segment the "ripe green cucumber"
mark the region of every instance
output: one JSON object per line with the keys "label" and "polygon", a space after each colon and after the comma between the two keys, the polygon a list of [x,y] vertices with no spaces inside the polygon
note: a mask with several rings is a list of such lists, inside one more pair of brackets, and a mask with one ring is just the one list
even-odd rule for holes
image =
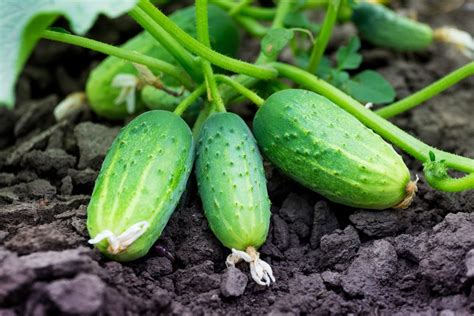
{"label": "ripe green cucumber", "polygon": [[270,265],[260,259],[257,250],[266,240],[270,222],[270,202],[267,191],[262,159],[254,138],[249,129],[240,117],[231,113],[218,113],[212,115],[204,124],[200,132],[196,157],[196,173],[199,191],[205,213],[211,229],[218,239],[228,248],[232,249],[232,253],[227,258],[227,265],[234,265],[242,259],[249,263],[252,277],[259,285],[268,285],[275,280]]}
{"label": "ripe green cucumber", "polygon": [[356,26],[360,35],[369,42],[375,45],[401,51],[417,51],[426,49],[433,42],[433,31],[430,26],[399,15],[383,5],[362,2],[355,8],[352,16],[352,20]]}
{"label": "ripe green cucumber", "polygon": [[[121,74],[126,74],[137,75],[138,73],[134,66],[128,61],[115,57],[109,56],[96,67],[90,74],[86,84],[86,93],[91,107],[94,112],[100,116],[112,119],[122,119],[129,115],[125,104],[114,104],[120,93],[120,89],[110,86],[116,75]],[[239,34],[237,26],[232,19],[225,11],[214,5],[209,5],[208,9],[210,38],[213,49],[221,53],[231,56],[235,56],[239,46]],[[151,57],[157,58],[170,63],[177,64],[172,55],[145,30],[134,37],[120,47],[141,53]],[[196,32],[195,23],[195,7],[191,6],[184,9],[175,11],[170,17],[175,23],[189,33],[195,36]],[[136,112],[144,111],[144,105],[141,99],[140,94],[136,94]],[[175,79],[165,76],[161,80],[167,85],[172,86],[179,86],[179,84]]]}
{"label": "ripe green cucumber", "polygon": [[295,89],[288,89],[276,93],[269,97],[257,112],[253,122],[253,131],[259,145],[266,157],[287,175],[303,185],[319,193],[332,201],[354,207],[373,209],[382,209],[398,206],[406,206],[402,202],[412,194],[413,189],[410,184],[410,173],[402,159],[388,143],[349,114],[326,98],[310,91]]}
{"label": "ripe green cucumber", "polygon": [[95,185],[88,208],[87,228],[92,239],[102,232],[109,231],[116,236],[120,235],[136,224],[144,221],[148,222],[149,226],[142,235],[122,251],[112,251],[110,240],[103,240],[96,245],[100,251],[110,258],[119,261],[129,261],[144,256],[159,237],[169,218],[173,212],[185,188],[193,164],[194,148],[192,134],[187,124],[178,116],[171,112],[155,110],[140,115],[127,125],[120,133],[113,143],[104,161]]}
{"label": "ripe green cucumber", "polygon": [[199,190],[206,216],[212,230],[217,237],[226,247],[245,251],[250,246],[257,248],[265,242],[268,233],[270,217],[270,202],[268,196],[262,160],[256,142],[249,129],[240,117],[231,113],[216,113],[205,122],[199,135],[196,160],[196,173]]}

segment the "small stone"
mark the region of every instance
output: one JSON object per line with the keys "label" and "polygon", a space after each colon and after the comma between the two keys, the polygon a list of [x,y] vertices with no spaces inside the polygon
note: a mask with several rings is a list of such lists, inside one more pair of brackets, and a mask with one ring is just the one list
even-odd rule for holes
{"label": "small stone", "polygon": [[71,176],[65,176],[61,181],[60,194],[63,195],[71,195],[73,190],[73,185]]}
{"label": "small stone", "polygon": [[168,258],[164,257],[152,257],[154,258],[149,258],[146,262],[146,268],[145,266],[146,272],[147,270],[150,275],[150,276],[156,279],[160,278],[162,276],[170,274],[173,272],[173,267],[171,262]]}
{"label": "small stone", "polygon": [[31,269],[30,269],[24,265],[17,255],[11,252],[0,249],[0,306],[4,306],[5,302],[12,300],[14,297],[18,298],[20,292],[32,283],[34,279],[34,275]]}
{"label": "small stone", "polygon": [[113,141],[119,132],[119,128],[110,128],[102,125],[89,122],[85,122],[75,126],[74,132],[79,149],[80,155],[78,166],[79,169],[84,169],[87,167],[97,170],[99,169],[105,156]]}
{"label": "small stone", "polygon": [[341,284],[341,277],[340,273],[331,271],[324,271],[321,275],[322,278],[325,284],[330,288],[336,288],[340,286]]}
{"label": "small stone", "polygon": [[34,198],[49,198],[56,194],[56,187],[52,186],[50,182],[46,180],[42,179],[37,179],[27,184],[30,195]]}
{"label": "small stone", "polygon": [[320,247],[322,254],[322,262],[324,262],[326,266],[334,266],[334,269],[340,271],[347,267],[350,261],[356,254],[361,244],[357,231],[351,226],[347,226],[343,231],[339,230],[334,231],[333,233],[322,237],[320,243]]}
{"label": "small stone", "polygon": [[279,216],[275,214],[272,217],[273,229],[274,243],[279,249],[283,251],[287,249],[289,246],[290,239],[289,234],[289,230],[288,226],[284,220]]}
{"label": "small stone", "polygon": [[99,312],[104,303],[104,295],[106,287],[102,280],[95,275],[89,274],[80,274],[72,280],[63,280],[55,281],[49,284],[46,289],[49,299],[55,304],[59,311],[65,314],[91,315]]}
{"label": "small stone", "polygon": [[234,267],[229,266],[223,275],[220,288],[221,294],[225,297],[237,297],[241,296],[244,292],[248,281],[248,277],[242,272],[238,269]]}
{"label": "small stone", "polygon": [[348,218],[356,228],[371,237],[379,237],[392,236],[401,231],[407,227],[404,217],[404,211],[400,210],[384,210],[375,212],[367,210],[361,210],[357,211]]}
{"label": "small stone", "polygon": [[310,239],[310,244],[313,249],[319,247],[321,238],[324,235],[329,234],[339,228],[338,222],[334,212],[330,209],[328,203],[323,200],[317,202],[314,207],[314,215],[312,229]]}
{"label": "small stone", "polygon": [[467,272],[466,271],[466,276],[469,278],[473,278],[474,276],[474,249],[471,249],[466,255],[465,263]]}
{"label": "small stone", "polygon": [[56,251],[38,252],[28,255],[20,257],[20,260],[23,265],[34,272],[37,278],[69,277],[81,272],[88,272],[93,271],[96,267],[97,263],[93,261],[89,255],[90,251],[88,248],[80,248],[62,251]]}

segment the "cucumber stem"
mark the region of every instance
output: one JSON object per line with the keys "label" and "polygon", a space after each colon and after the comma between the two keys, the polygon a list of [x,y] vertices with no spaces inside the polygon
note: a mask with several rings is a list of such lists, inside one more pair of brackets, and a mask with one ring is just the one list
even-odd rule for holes
{"label": "cucumber stem", "polygon": [[[211,65],[209,61],[202,59],[201,62],[201,67],[204,74],[205,80],[206,85],[208,90],[208,100],[211,101],[219,112],[225,112],[226,110],[222,98],[218,89],[217,85]],[[196,8],[196,23],[197,35],[198,41],[207,47],[211,47],[209,37],[208,24],[207,0],[196,0],[195,4]]]}
{"label": "cucumber stem", "polygon": [[430,186],[438,190],[448,192],[458,192],[466,190],[474,190],[474,173],[471,173],[460,178],[456,178],[448,177],[440,178],[435,176],[430,172],[425,172],[424,174],[426,180]]}
{"label": "cucumber stem", "polygon": [[337,19],[339,9],[341,4],[341,0],[334,0],[328,2],[328,6],[321,30],[317,38],[313,43],[309,64],[307,69],[311,73],[315,73],[318,66],[329,41],[335,24]]}
{"label": "cucumber stem", "polygon": [[299,84],[309,89],[326,97],[361,121],[365,125],[384,138],[400,148],[418,160],[425,162],[429,160],[429,151],[434,152],[439,160],[444,159],[448,167],[467,173],[474,173],[474,160],[436,149],[422,142],[363,106],[363,105],[335,87],[320,79],[306,71],[294,66],[282,63],[275,62],[270,64],[279,71],[280,76],[286,77]]}
{"label": "cucumber stem", "polygon": [[147,8],[143,9],[136,7],[129,12],[130,16],[147,31],[159,42],[163,45],[163,46],[180,64],[191,76],[195,81],[200,82],[203,80],[201,72],[197,71],[198,67],[198,60],[183,47],[169,34],[158,24],[149,17],[149,13]]}
{"label": "cucumber stem", "polygon": [[162,72],[180,81],[185,87],[189,89],[193,87],[193,83],[187,74],[176,66],[161,60],[144,55],[140,53],[100,42],[95,40],[75,35],[58,32],[54,31],[46,30],[42,33],[42,38],[86,48],[133,62],[144,65],[157,72]]}
{"label": "cucumber stem", "polygon": [[180,116],[185,112],[187,108],[193,104],[206,90],[206,86],[205,83],[203,83],[200,85],[190,94],[178,104],[174,111],[174,113]]}
{"label": "cucumber stem", "polygon": [[228,85],[234,89],[242,95],[247,98],[259,107],[264,103],[264,99],[262,98],[257,94],[243,85],[237,81],[227,76],[223,75],[215,75],[215,78],[220,82],[224,83]]}
{"label": "cucumber stem", "polygon": [[258,38],[262,37],[267,33],[269,29],[254,19],[250,17],[242,16],[235,16],[234,18],[236,22],[250,34],[253,36],[258,37]]}
{"label": "cucumber stem", "polygon": [[474,62],[470,62],[424,88],[417,92],[403,99],[375,111],[379,115],[384,118],[390,118],[413,108],[427,100],[428,100],[442,92],[462,80],[473,75],[474,75]]}
{"label": "cucumber stem", "polygon": [[148,0],[139,0],[138,7],[144,10],[148,15],[152,19],[157,23],[165,30],[174,36],[185,48],[212,63],[222,68],[233,72],[240,73],[255,77],[261,79],[271,79],[277,77],[277,72],[273,69],[269,67],[255,65],[223,55],[209,48],[188,34],[179,27],[157,8],[152,5]]}

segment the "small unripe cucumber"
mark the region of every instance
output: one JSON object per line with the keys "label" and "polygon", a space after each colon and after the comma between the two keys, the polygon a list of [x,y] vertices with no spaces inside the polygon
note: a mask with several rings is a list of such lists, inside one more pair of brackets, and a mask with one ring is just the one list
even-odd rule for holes
{"label": "small unripe cucumber", "polygon": [[143,234],[123,251],[118,253],[111,253],[107,239],[97,244],[98,249],[107,256],[118,261],[128,261],[136,259],[146,254],[154,243],[159,237],[175,208],[185,188],[193,164],[194,148],[192,134],[187,124],[178,116],[171,112],[155,110],[147,112],[137,117],[123,129],[113,143],[104,161],[95,185],[93,193],[87,211],[88,216],[87,225],[89,233],[92,238],[105,231],[109,231],[118,236],[137,223],[145,221],[150,225]]}
{"label": "small unripe cucumber", "polygon": [[375,45],[401,51],[416,51],[425,49],[433,42],[433,32],[430,26],[399,15],[385,6],[381,5],[362,2],[355,8],[352,16],[352,20],[356,26],[361,36],[369,42]]}
{"label": "small unripe cucumber", "polygon": [[211,116],[204,124],[199,136],[196,160],[196,173],[199,190],[206,216],[212,230],[219,240],[227,247],[244,251],[249,247],[258,248],[265,242],[269,228],[270,214],[270,203],[267,191],[262,160],[256,143],[249,129],[240,117],[231,113],[218,113]]}
{"label": "small unripe cucumber", "polygon": [[254,134],[263,153],[268,159],[286,174],[298,182],[335,202],[354,207],[373,209],[383,209],[395,206],[405,199],[407,186],[410,180],[410,174],[402,159],[389,144],[371,130],[361,124],[358,120],[324,97],[309,91],[297,89],[288,89],[276,93],[269,97],[257,112],[253,124]]}
{"label": "small unripe cucumber", "polygon": [[[125,74],[138,75],[137,71],[131,62],[115,57],[109,56],[96,67],[90,74],[86,86],[86,93],[91,107],[96,114],[111,119],[120,119],[129,116],[125,104],[114,104],[120,93],[120,89],[110,86],[116,75],[121,74]],[[225,11],[214,5],[208,5],[210,39],[212,48],[221,53],[231,56],[235,56],[239,46],[239,34],[237,26],[232,19]],[[170,63],[177,64],[172,55],[153,37],[148,32],[144,31],[134,37],[120,47],[141,53]],[[169,18],[194,37],[196,33],[195,21],[195,6],[175,11]],[[179,84],[175,79],[165,75],[162,80],[166,85],[173,86],[179,86]],[[136,95],[136,112],[143,110],[144,105],[138,92]]]}

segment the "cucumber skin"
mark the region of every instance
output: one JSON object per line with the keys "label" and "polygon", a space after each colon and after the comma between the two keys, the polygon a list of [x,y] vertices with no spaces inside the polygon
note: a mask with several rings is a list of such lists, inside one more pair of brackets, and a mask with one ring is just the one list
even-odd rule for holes
{"label": "cucumber skin", "polygon": [[[185,90],[181,96],[174,96],[169,94],[163,90],[156,88],[152,86],[145,86],[140,92],[141,98],[146,105],[147,108],[153,110],[158,110],[174,111],[179,103],[191,93]],[[199,99],[189,107],[186,110],[181,116],[188,124],[192,125],[196,120],[201,109],[202,99]],[[174,90],[177,92],[181,91],[181,87]]]}
{"label": "cucumber skin", "polygon": [[400,51],[418,51],[426,49],[433,42],[433,32],[430,26],[399,15],[382,5],[366,3],[361,3],[354,9],[352,20],[356,26],[361,36],[369,42],[375,45],[389,48]]}
{"label": "cucumber skin", "polygon": [[[91,108],[98,115],[110,119],[122,119],[131,115],[127,112],[125,104],[117,105],[114,102],[120,93],[120,89],[111,87],[111,83],[116,74],[123,73],[137,75],[137,72],[131,62],[113,56],[109,56],[102,61],[90,74],[86,84],[86,92]],[[237,26],[232,19],[225,11],[214,5],[208,5],[210,39],[213,49],[221,53],[231,56],[235,56],[239,47],[239,35]],[[138,52],[148,56],[157,58],[170,63],[177,64],[172,55],[152,36],[148,32],[143,31],[131,39],[120,47]],[[191,6],[175,12],[169,16],[176,24],[195,37],[196,32],[195,25],[195,7]],[[145,106],[138,92],[136,93],[136,113],[144,110]],[[166,85],[177,86],[180,84],[174,79],[165,76],[163,80]]]}
{"label": "cucumber skin", "polygon": [[262,159],[255,140],[247,126],[239,116],[231,113],[215,113],[205,122],[199,136],[196,158],[196,174],[199,191],[207,219],[211,229],[224,246],[245,251],[248,246],[259,247],[265,242],[268,232],[270,220],[270,202],[267,191]]}
{"label": "cucumber skin", "polygon": [[110,148],[104,161],[97,179],[88,208],[87,226],[91,239],[104,230],[110,230],[118,235],[135,223],[145,220],[149,222],[150,226],[146,232],[123,252],[117,255],[107,253],[108,242],[104,241],[96,245],[102,253],[116,261],[130,261],[144,256],[159,237],[175,208],[184,190],[192,168],[194,156],[194,144],[191,131],[186,123],[178,116],[171,112],[155,110],[140,115],[122,129]]}
{"label": "cucumber skin", "polygon": [[295,89],[288,89],[276,93],[269,97],[257,112],[253,124],[254,134],[263,153],[270,161],[290,177],[305,186],[319,193],[332,201],[350,206],[371,209],[383,209],[395,206],[404,199],[406,187],[410,180],[410,174],[402,159],[388,143],[349,114],[327,99],[310,91]]}

